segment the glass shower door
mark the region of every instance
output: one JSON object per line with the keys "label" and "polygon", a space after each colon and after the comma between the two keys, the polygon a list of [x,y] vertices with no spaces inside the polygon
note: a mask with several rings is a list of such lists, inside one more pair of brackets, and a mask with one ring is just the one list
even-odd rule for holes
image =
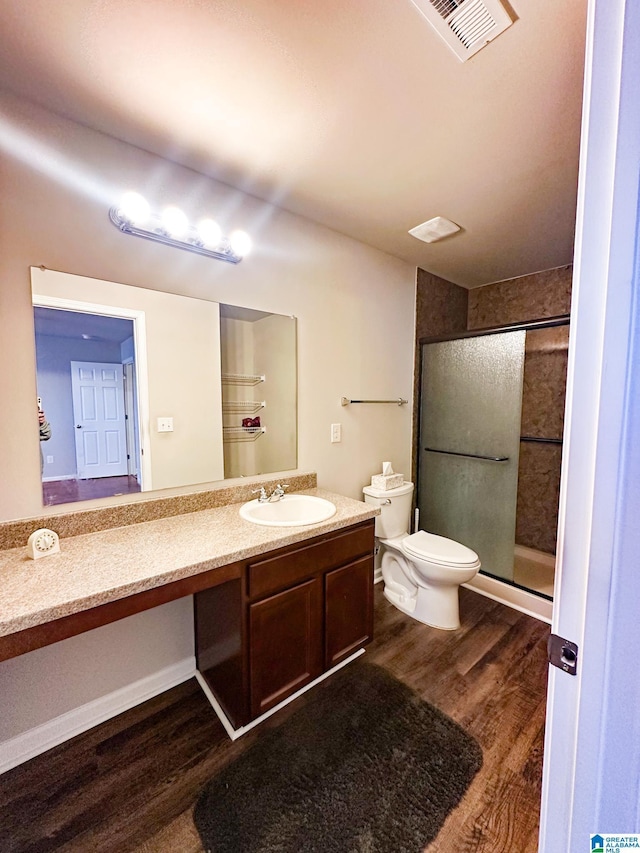
{"label": "glass shower door", "polygon": [[513,573],[525,338],[524,330],[424,344],[422,350],[419,476],[418,499],[421,529],[453,539],[473,549],[481,559],[483,572],[512,581]]}

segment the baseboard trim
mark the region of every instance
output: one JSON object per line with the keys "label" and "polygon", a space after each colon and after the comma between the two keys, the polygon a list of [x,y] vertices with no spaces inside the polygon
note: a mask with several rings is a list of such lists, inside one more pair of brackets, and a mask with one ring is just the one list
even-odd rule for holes
{"label": "baseboard trim", "polygon": [[193,677],[195,673],[195,657],[192,656],[88,703],[84,704],[8,740],[0,744],[0,774],[5,772],[23,763],[117,715]]}
{"label": "baseboard trim", "polygon": [[231,740],[235,741],[242,736],[316,685],[366,652],[363,647],[340,663],[324,673],[320,676],[259,717],[242,727],[235,729],[218,702],[206,681],[199,671],[195,671],[195,676],[201,686],[206,697],[212,706]]}
{"label": "baseboard trim", "polygon": [[74,480],[78,479],[78,474],[67,474],[69,475],[50,476],[46,477],[44,476],[41,478],[43,482],[52,482]]}
{"label": "baseboard trim", "polygon": [[473,580],[463,585],[464,587],[482,595],[551,625],[553,610],[553,602],[522,589],[500,581],[492,577],[478,573]]}

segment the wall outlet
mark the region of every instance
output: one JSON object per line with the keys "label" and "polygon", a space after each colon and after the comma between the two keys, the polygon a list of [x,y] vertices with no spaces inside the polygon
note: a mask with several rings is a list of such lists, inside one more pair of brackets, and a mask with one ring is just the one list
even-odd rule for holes
{"label": "wall outlet", "polygon": [[46,458],[46,463],[48,464],[52,464],[54,461],[54,457],[51,455],[47,455]]}
{"label": "wall outlet", "polygon": [[172,432],[174,428],[173,425],[173,417],[158,417],[157,420],[157,432]]}
{"label": "wall outlet", "polygon": [[331,443],[336,443],[341,442],[341,423],[331,424]]}

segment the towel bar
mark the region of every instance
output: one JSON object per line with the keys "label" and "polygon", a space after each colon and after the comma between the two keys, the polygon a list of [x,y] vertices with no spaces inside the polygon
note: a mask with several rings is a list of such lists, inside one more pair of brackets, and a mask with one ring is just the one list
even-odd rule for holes
{"label": "towel bar", "polygon": [[362,403],[371,404],[394,404],[401,406],[408,403],[408,400],[401,398],[390,400],[354,400],[343,396],[341,399],[341,405],[344,406],[351,404],[358,404]]}

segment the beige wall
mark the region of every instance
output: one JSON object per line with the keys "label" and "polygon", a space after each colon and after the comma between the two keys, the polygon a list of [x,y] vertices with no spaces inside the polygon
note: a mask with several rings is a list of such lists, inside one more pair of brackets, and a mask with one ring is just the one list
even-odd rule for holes
{"label": "beige wall", "polygon": [[[55,270],[295,316],[298,320],[299,392],[299,468],[317,470],[320,483],[356,498],[381,459],[391,457],[397,469],[409,470],[411,407],[340,408],[340,398],[411,398],[415,270],[397,259],[140,150],[11,99],[4,98],[5,135],[14,153],[2,152],[2,202],[0,213],[0,349],[3,365],[13,365],[1,373],[2,400],[11,402],[0,424],[0,441],[3,485],[0,497],[0,519],[27,517],[40,512],[38,434],[29,417],[35,392],[33,325],[30,307],[29,267],[42,265]],[[219,216],[225,230],[244,226],[256,242],[253,254],[236,266],[121,234],[108,220],[108,208],[128,188],[140,189],[156,206],[179,201],[194,220],[207,213]],[[343,443],[330,445],[329,425],[339,420],[343,423]]]}
{"label": "beige wall", "polygon": [[[29,270],[31,265],[122,283],[296,316],[298,320],[298,414],[299,468],[317,470],[319,485],[356,498],[384,459],[391,459],[397,471],[409,471],[412,406],[340,407],[340,397],[392,399],[401,396],[411,400],[414,336],[415,270],[404,262],[152,155],[3,96],[0,229],[0,391],[4,415],[0,420],[0,519],[27,517],[41,512],[38,437],[32,415],[36,386]],[[99,657],[91,648],[93,666],[83,681],[81,698],[69,678],[74,664],[70,656],[68,672],[63,652],[44,649],[36,658],[29,654],[11,664],[11,690],[5,689],[6,665],[0,665],[0,703],[20,703],[20,680],[38,683],[53,666],[61,685],[53,699],[43,689],[30,696],[29,725],[53,717],[103,693],[102,669],[114,670],[109,689],[127,685],[131,667],[139,674],[172,664],[192,651],[179,643],[160,661],[146,657],[146,643],[132,645],[114,631]],[[108,219],[108,207],[131,187],[147,195],[154,206],[179,202],[194,219],[206,213],[219,217],[225,231],[242,226],[254,237],[254,253],[236,266],[120,234]],[[162,608],[153,612],[154,630],[183,636],[184,618]],[[342,443],[330,444],[330,423],[342,422]],[[19,708],[11,717],[21,727]]]}

